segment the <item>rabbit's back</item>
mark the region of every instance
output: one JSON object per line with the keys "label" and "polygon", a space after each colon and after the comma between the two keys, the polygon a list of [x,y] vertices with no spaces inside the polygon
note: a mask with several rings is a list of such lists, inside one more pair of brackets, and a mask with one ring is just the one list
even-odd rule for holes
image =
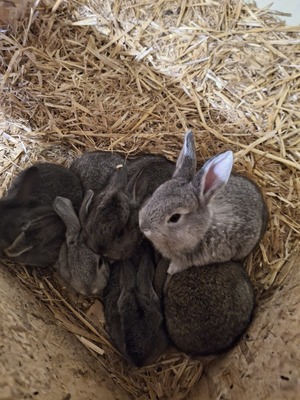
{"label": "rabbit's back", "polygon": [[70,167],[70,170],[77,174],[80,179],[83,186],[84,190],[93,190],[94,194],[104,189],[110,178],[115,171],[117,167],[125,164],[125,158],[121,154],[113,152],[98,151],[94,151],[85,153],[73,161]]}
{"label": "rabbit's back", "polygon": [[253,290],[249,279],[239,263],[228,262],[223,264],[216,264],[190,268],[172,276],[166,289],[164,297],[164,307],[167,330],[173,343],[181,350],[190,354],[203,355],[218,353],[226,350],[233,345],[247,328],[251,321],[254,304]]}
{"label": "rabbit's back", "polygon": [[14,180],[10,188],[9,189],[5,198],[10,199],[18,196],[18,192],[20,187],[27,185],[27,181],[30,170],[36,170],[33,183],[28,191],[28,200],[36,200],[41,205],[51,205],[57,196],[61,196],[69,198],[74,204],[77,210],[82,202],[82,187],[79,179],[76,174],[75,174],[67,168],[61,165],[49,163],[37,163],[32,166],[20,172]]}
{"label": "rabbit's back", "polygon": [[[268,211],[264,200],[261,191],[253,181],[241,175],[232,174],[223,190],[212,200],[211,205],[214,211],[214,220],[211,229],[209,233],[213,235],[215,242],[219,242],[217,236],[220,235],[220,248],[224,247],[223,243],[231,243],[232,248],[231,252],[233,256],[232,260],[243,260],[258,243],[266,231],[268,220]],[[221,232],[217,229],[221,226],[225,227]]]}

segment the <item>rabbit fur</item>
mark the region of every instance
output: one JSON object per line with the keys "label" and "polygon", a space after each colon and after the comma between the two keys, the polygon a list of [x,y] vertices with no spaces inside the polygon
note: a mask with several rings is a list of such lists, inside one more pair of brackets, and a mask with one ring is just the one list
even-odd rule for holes
{"label": "rabbit fur", "polygon": [[69,169],[74,172],[80,179],[84,192],[91,189],[96,194],[105,188],[108,183],[110,178],[118,168],[125,165],[125,158],[121,154],[114,152],[115,153],[98,150],[96,151],[86,152],[72,162]]}
{"label": "rabbit fur", "polygon": [[168,338],[165,329],[160,300],[153,287],[153,280],[155,269],[155,264],[152,246],[144,241],[140,245],[131,259],[116,261],[111,267],[111,276],[108,285],[104,291],[104,306],[107,329],[113,343],[123,356],[132,364],[139,367],[151,363],[164,351],[168,344]]}
{"label": "rabbit fur", "polygon": [[77,210],[82,200],[82,189],[78,177],[63,166],[47,163],[37,163],[18,174],[4,198],[0,200],[0,257],[35,266],[48,267],[53,266],[58,257],[60,247],[64,240],[65,232],[65,226],[53,209],[52,204],[57,195],[62,195],[68,197],[73,201]]}
{"label": "rabbit fur", "polygon": [[164,314],[168,333],[171,340],[178,349],[192,355],[208,355],[223,352],[231,348],[239,339],[249,326],[252,319],[254,304],[254,295],[251,283],[240,262],[229,261],[225,263],[207,265],[198,267],[194,266],[179,273],[169,276],[169,284],[164,287],[163,298]]}
{"label": "rabbit fur", "polygon": [[[71,165],[71,169],[75,171],[80,177],[85,190],[92,189],[95,193],[89,208],[89,212],[84,229],[87,240],[87,245],[93,250],[111,260],[129,259],[142,239],[142,234],[138,225],[138,210],[143,203],[153,192],[158,186],[171,177],[174,170],[174,165],[162,156],[150,155],[145,155],[135,159],[125,161],[123,157],[117,153],[94,152],[85,154]],[[124,167],[117,169],[120,164]],[[105,163],[106,167],[102,168]],[[98,187],[96,183],[100,183]]]}
{"label": "rabbit fur", "polygon": [[231,173],[233,162],[233,155],[231,151],[220,154],[208,160],[196,174],[196,153],[193,133],[189,131],[186,135],[183,147],[176,164],[176,168],[172,178],[161,185],[153,194],[139,212],[139,225],[145,236],[149,239],[165,258],[170,259],[169,274],[173,274],[187,268],[232,260],[243,260],[253,249],[258,243],[266,230],[268,219],[268,211],[261,192],[255,183],[246,177]]}
{"label": "rabbit fur", "polygon": [[84,235],[82,235],[82,225],[84,225],[86,218],[88,205],[93,196],[93,192],[89,189],[85,195],[79,213],[79,219],[77,216],[70,200],[62,197],[57,197],[54,202],[54,209],[64,222],[66,227],[66,239],[61,247],[58,260],[55,265],[55,267],[66,282],[74,289],[78,292],[86,296],[101,295],[103,290],[107,284],[109,277],[109,266],[100,255],[94,252],[86,246]]}

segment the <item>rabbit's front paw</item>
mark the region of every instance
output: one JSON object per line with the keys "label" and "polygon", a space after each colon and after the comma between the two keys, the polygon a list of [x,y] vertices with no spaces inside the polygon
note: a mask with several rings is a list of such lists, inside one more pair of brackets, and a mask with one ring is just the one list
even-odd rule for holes
{"label": "rabbit's front paw", "polygon": [[188,268],[188,267],[179,263],[173,262],[173,260],[170,264],[168,269],[167,272],[169,275],[173,275],[184,270]]}

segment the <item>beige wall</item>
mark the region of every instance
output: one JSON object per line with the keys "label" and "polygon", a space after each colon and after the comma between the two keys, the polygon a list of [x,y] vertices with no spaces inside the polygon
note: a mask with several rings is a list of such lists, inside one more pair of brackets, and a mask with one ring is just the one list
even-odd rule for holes
{"label": "beige wall", "polygon": [[281,17],[281,18],[285,19],[288,25],[299,25],[300,23],[300,0],[256,0],[256,3],[258,7],[262,8],[267,6],[273,3],[271,7],[269,7],[273,10],[276,10],[281,12],[293,14],[289,17],[285,16]]}

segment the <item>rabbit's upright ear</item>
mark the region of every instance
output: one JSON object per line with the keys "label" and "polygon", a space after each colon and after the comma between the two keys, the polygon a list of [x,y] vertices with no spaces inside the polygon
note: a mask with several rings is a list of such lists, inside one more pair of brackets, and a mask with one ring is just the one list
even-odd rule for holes
{"label": "rabbit's upright ear", "polygon": [[88,213],[89,213],[89,208],[91,204],[92,200],[94,196],[94,192],[91,190],[87,190],[87,191],[84,196],[80,209],[79,214],[79,219],[81,224],[84,225],[86,221]]}
{"label": "rabbit's upright ear", "polygon": [[196,160],[196,153],[194,137],[192,131],[188,131],[185,135],[184,143],[181,151],[177,161],[175,171],[172,178],[182,178],[188,181],[192,180],[195,174],[196,170],[197,161]]}
{"label": "rabbit's upright ear", "polygon": [[227,151],[214,157],[207,161],[196,175],[192,181],[193,185],[197,188],[200,198],[206,202],[210,200],[214,195],[221,191],[226,184],[230,176],[233,164],[233,155],[232,151]]}
{"label": "rabbit's upright ear", "polygon": [[33,166],[23,171],[18,183],[9,191],[7,198],[10,199],[16,197],[20,200],[24,202],[29,198],[31,197],[32,192],[34,188],[37,183],[39,172],[37,166]]}
{"label": "rabbit's upright ear", "polygon": [[123,165],[116,169],[116,170],[111,177],[104,191],[115,191],[113,192],[126,189],[127,181],[127,171],[126,166]]}
{"label": "rabbit's upright ear", "polygon": [[67,230],[66,233],[67,242],[69,243],[71,241],[80,233],[81,227],[79,220],[74,210],[72,203],[69,199],[59,196],[55,198],[53,206],[54,209],[63,221],[65,224]]}

